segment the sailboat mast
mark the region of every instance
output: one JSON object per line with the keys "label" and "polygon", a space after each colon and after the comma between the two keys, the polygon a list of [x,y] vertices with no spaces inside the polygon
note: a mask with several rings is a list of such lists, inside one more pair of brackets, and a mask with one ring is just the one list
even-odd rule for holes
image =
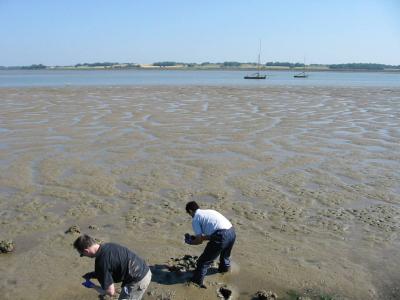
{"label": "sailboat mast", "polygon": [[248,75],[244,76],[244,79],[266,79],[266,75],[262,75],[260,74],[261,66],[261,40],[260,38],[260,43],[258,57],[257,68],[257,72],[250,75]]}
{"label": "sailboat mast", "polygon": [[260,39],[259,47],[258,62],[258,73],[260,73],[260,61],[261,47],[261,41]]}

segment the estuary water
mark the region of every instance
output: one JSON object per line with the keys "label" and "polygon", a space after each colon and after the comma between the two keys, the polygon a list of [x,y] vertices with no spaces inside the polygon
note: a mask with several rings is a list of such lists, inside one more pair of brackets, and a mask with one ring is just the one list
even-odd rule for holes
{"label": "estuary water", "polygon": [[0,70],[0,87],[41,87],[50,86],[54,87],[69,86],[84,86],[137,85],[141,86],[146,85],[180,86],[184,85],[191,86],[255,86],[259,87],[272,86],[334,86],[355,87],[359,86],[374,87],[389,87],[400,86],[400,73],[376,72],[309,72],[309,77],[305,79],[297,79],[292,76],[297,73],[293,71],[270,71],[262,72],[268,75],[266,80],[244,80],[243,77],[247,74],[252,73],[252,71],[225,71],[221,70],[205,71],[163,70],[84,70],[80,71],[74,70]]}

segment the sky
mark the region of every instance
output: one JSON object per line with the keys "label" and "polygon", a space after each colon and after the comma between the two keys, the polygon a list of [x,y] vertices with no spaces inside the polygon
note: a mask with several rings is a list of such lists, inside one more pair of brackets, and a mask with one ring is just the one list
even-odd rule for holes
{"label": "sky", "polygon": [[162,61],[188,62],[222,62],[227,61],[256,62],[261,41],[261,62],[277,61],[282,62],[305,62],[309,64],[332,64],[358,62],[400,65],[400,0],[204,0],[200,1],[188,0],[64,0],[0,0],[0,66],[16,66],[36,64],[53,65],[73,65],[78,63],[111,62],[152,63]]}

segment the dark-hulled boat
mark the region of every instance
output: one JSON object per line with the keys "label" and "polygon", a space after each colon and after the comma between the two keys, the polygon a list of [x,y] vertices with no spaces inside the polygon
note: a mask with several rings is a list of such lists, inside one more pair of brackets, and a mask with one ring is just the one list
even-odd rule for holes
{"label": "dark-hulled boat", "polygon": [[303,72],[301,72],[292,76],[295,78],[307,78],[308,76],[308,74],[306,72],[306,65],[305,58],[304,56]]}
{"label": "dark-hulled boat", "polygon": [[266,79],[266,75],[263,75],[258,72],[256,73],[255,73],[248,75],[244,76],[244,79]]}
{"label": "dark-hulled boat", "polygon": [[260,74],[260,63],[261,45],[261,40],[260,43],[260,47],[258,56],[257,71],[256,73],[251,74],[244,76],[244,79],[266,79],[266,75],[264,74]]}
{"label": "dark-hulled boat", "polygon": [[292,77],[297,78],[307,78],[308,76],[305,72],[301,72],[301,73],[296,74]]}

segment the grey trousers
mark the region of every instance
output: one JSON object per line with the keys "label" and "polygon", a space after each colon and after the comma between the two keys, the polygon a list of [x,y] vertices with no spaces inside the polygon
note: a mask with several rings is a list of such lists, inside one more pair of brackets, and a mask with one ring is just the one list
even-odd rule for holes
{"label": "grey trousers", "polygon": [[145,276],[141,281],[125,285],[122,289],[119,298],[119,300],[141,300],[145,292],[151,281],[152,274],[150,270],[149,270],[147,274]]}

